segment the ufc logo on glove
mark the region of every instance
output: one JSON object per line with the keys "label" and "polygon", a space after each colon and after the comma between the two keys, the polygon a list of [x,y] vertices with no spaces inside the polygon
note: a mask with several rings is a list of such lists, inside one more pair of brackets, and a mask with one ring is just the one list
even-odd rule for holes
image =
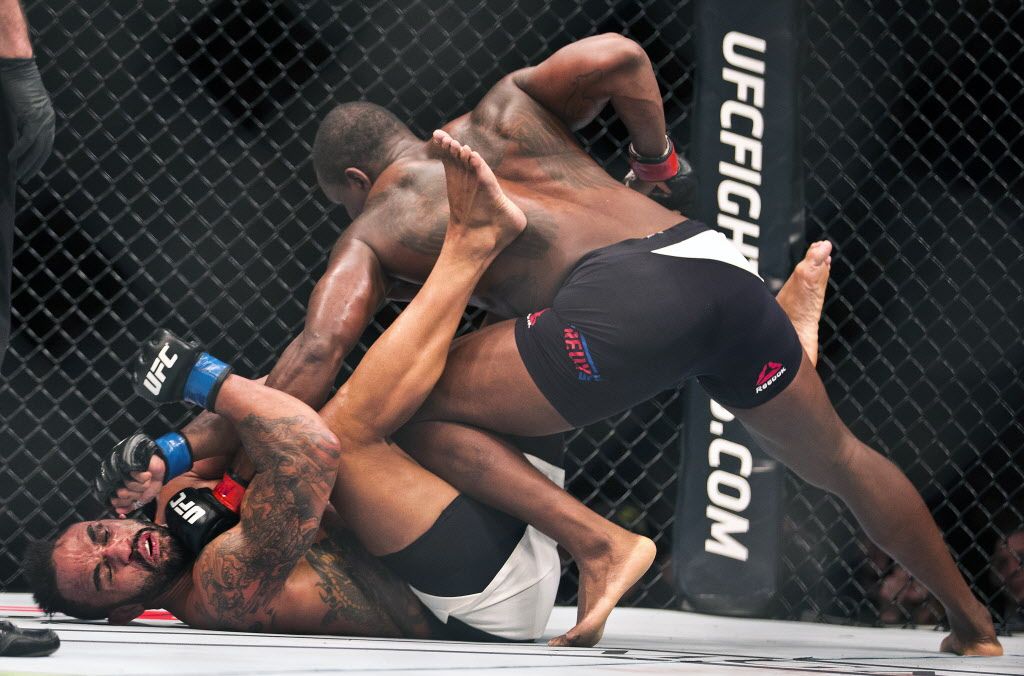
{"label": "ufc logo on glove", "polygon": [[165,380],[164,368],[171,368],[176,362],[179,355],[168,355],[167,351],[171,345],[165,345],[154,360],[144,380],[144,385],[153,395],[159,395],[161,390],[162,385]]}
{"label": "ufc logo on glove", "polygon": [[186,493],[183,491],[177,494],[168,504],[175,512],[181,516],[183,520],[190,524],[195,524],[196,521],[202,518],[206,515],[206,510],[191,500],[185,501]]}

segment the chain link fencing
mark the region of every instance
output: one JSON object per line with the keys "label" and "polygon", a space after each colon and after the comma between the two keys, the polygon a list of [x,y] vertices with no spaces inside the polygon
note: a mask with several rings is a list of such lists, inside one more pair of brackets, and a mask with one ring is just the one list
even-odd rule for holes
{"label": "chain link fencing", "polygon": [[[54,156],[18,196],[13,342],[3,367],[0,479],[0,588],[20,590],[19,558],[27,538],[47,537],[71,521],[101,514],[88,486],[102,456],[116,441],[140,428],[157,435],[188,420],[184,407],[154,407],[134,396],[126,376],[140,340],[160,325],[194,337],[248,374],[265,373],[302,323],[307,299],[347,218],[318,192],[309,157],[317,122],[337,101],[365,99],[388,106],[419,135],[468,110],[504,73],[542,59],[571,41],[605,30],[623,33],[643,44],[656,68],[673,137],[686,147],[692,94],[692,3],[661,0],[454,3],[448,1],[178,0],[168,3],[88,0],[63,4],[25,2],[40,65],[59,117]],[[807,2],[803,110],[808,236],[828,236],[838,245],[823,323],[821,371],[842,415],[861,438],[890,455],[922,490],[974,588],[1003,620],[1012,617],[1011,587],[991,563],[1001,541],[1023,528],[1019,449],[1024,446],[1022,364],[1024,241],[1021,232],[1021,105],[1021,10],[1008,3],[958,5],[936,1],[846,10],[841,2]],[[671,584],[671,548],[683,407],[677,390],[568,436],[567,487],[589,506],[658,541],[660,556],[627,603],[676,608],[683,601]],[[887,597],[896,571],[867,545],[851,517],[834,499],[790,479],[778,617],[908,622],[927,621],[904,583]],[[608,112],[580,132],[580,140],[615,176],[625,173],[626,129]],[[377,317],[348,361],[355,362],[400,308],[390,305]],[[575,602],[575,571],[567,565],[560,602]]]}
{"label": "chain link fencing", "polygon": [[[1024,151],[1024,59],[1020,47],[1024,29],[1024,9],[1019,3],[930,1],[857,4],[818,0],[808,3],[805,18],[807,53],[802,76],[802,128],[808,238],[827,237],[837,244],[822,327],[823,353],[819,370],[842,418],[860,438],[889,456],[922,493],[971,586],[1005,626],[1020,625],[1024,588],[1020,557],[1024,552],[1024,424],[1024,348],[1019,334],[1024,322],[1024,185],[1021,180]],[[871,547],[840,502],[791,478],[788,483],[789,509],[781,602],[785,615],[909,623],[934,621],[934,603],[877,549]]]}

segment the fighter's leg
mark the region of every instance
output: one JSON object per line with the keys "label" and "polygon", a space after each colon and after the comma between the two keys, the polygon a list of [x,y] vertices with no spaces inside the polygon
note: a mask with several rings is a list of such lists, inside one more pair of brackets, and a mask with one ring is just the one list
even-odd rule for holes
{"label": "fighter's leg", "polygon": [[453,341],[445,370],[429,397],[412,419],[419,421],[456,421],[501,433],[525,436],[544,436],[567,431],[573,428],[551,404],[534,383],[519,354],[514,333],[515,320],[505,320],[482,328]]}
{"label": "fighter's leg", "polygon": [[988,611],[973,595],[958,570],[929,511],[912,484],[895,465],[857,439],[838,417],[815,370],[805,355],[796,377],[785,390],[766,403],[751,409],[737,409],[732,411],[765,449],[809,482],[836,494],[848,505],[870,538],[904,567],[943,602],[953,633],[942,642],[942,650],[966,654],[997,655],[1002,653]]}
{"label": "fighter's leg", "polygon": [[[527,436],[548,434],[569,429],[570,425],[553,407],[534,383],[521,358],[514,333],[514,322],[509,321],[490,326],[456,341],[449,356],[449,367],[425,405],[416,415],[417,420],[454,420],[497,431]],[[428,460],[432,469],[470,494],[526,520],[558,541],[575,556],[585,572],[590,568],[586,552],[591,550],[586,541],[574,544],[573,539],[585,539],[586,529],[559,527],[575,522],[574,512],[584,508],[567,495],[558,496],[550,487],[540,483],[530,487],[528,478],[507,479],[524,464],[519,458],[494,459],[489,466],[484,449],[501,454],[501,444],[480,441],[441,445],[439,454]],[[828,255],[832,247],[825,242],[814,245],[785,287],[781,300],[801,330],[799,335],[808,337],[808,348],[817,350],[817,326],[828,273]],[[604,583],[584,574],[581,599],[602,595],[593,591]],[[495,472],[495,481],[480,481],[486,472]],[[446,467],[445,450],[457,456],[446,459],[453,467]],[[522,511],[540,505],[545,507],[528,514]],[[581,606],[581,619],[587,616],[585,601]],[[530,501],[521,499],[521,495],[531,495]]]}
{"label": "fighter's leg", "polygon": [[[407,425],[395,438],[418,461],[461,491],[536,527],[567,549],[580,567],[580,589],[578,624],[565,635],[552,640],[552,645],[593,645],[600,640],[605,620],[621,597],[649,568],[656,554],[656,547],[650,539],[630,532],[601,517],[554,484],[527,461],[521,452],[507,441],[478,428],[447,422],[427,422]],[[529,452],[529,440],[523,440],[522,451]]]}
{"label": "fighter's leg", "polygon": [[412,460],[397,446],[381,441],[370,445],[343,448],[331,501],[338,513],[368,551],[375,556],[387,555],[405,548],[433,526],[443,511],[459,495],[457,490]]}

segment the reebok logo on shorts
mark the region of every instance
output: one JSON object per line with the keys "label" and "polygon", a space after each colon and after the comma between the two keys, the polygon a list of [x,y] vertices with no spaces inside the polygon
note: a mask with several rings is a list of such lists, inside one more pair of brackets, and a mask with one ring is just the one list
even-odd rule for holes
{"label": "reebok logo on shorts", "polygon": [[533,328],[540,316],[546,312],[551,308],[546,308],[541,310],[527,315],[527,328]]}
{"label": "reebok logo on shorts", "polygon": [[755,394],[763,392],[776,381],[786,372],[786,368],[780,363],[769,361],[763,367],[757,380],[755,387]]}
{"label": "reebok logo on shorts", "polygon": [[578,379],[582,381],[600,381],[601,377],[590,353],[586,340],[574,326],[568,326],[563,330],[564,342],[567,353],[576,370]]}

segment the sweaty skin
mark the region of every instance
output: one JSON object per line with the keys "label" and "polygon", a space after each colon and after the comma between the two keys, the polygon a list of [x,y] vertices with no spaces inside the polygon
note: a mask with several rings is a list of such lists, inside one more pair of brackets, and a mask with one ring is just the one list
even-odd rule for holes
{"label": "sweaty skin", "polygon": [[[639,154],[656,157],[664,148],[665,126],[658,87],[649,61],[640,46],[619,36],[602,35],[567,46],[539,65],[515,72],[498,82],[473,111],[450,122],[444,129],[473,146],[493,169],[503,191],[527,214],[527,229],[494,263],[476,286],[474,301],[501,317],[512,317],[547,307],[568,271],[587,252],[626,239],[654,234],[685,219],[610,178],[576,143],[570,132],[589,122],[608,102],[617,110]],[[435,259],[447,217],[440,166],[430,159],[425,142],[407,137],[394,140],[380,173],[352,168],[359,181],[342,185],[322,185],[327,195],[358,216],[333,249],[327,272],[314,291],[303,332],[286,351],[266,382],[308,401],[322,401],[340,365],[385,296],[392,279],[419,284]],[[991,619],[958,572],[923,501],[900,470],[855,438],[837,416],[808,358],[785,391],[758,408],[733,412],[763,446],[805,479],[838,495],[853,511],[869,535],[936,595],[946,607],[953,631],[941,648],[969,654],[1000,654]],[[567,496],[539,483],[492,444],[501,474],[472,486],[460,486],[455,475],[463,457],[459,448],[450,449],[451,466],[440,473],[457,488],[534,525],[567,548],[582,569],[578,625],[554,642],[563,645],[591,645],[599,639],[609,612],[639,574],[628,535],[594,520]],[[419,423],[458,423],[515,435],[547,435],[571,428],[532,382],[517,350],[511,320],[494,324],[456,340],[438,386],[413,420]],[[229,452],[236,442],[231,428],[206,416],[184,430],[199,458]],[[800,325],[811,313],[793,303],[788,308]],[[805,343],[816,338],[805,331],[800,336]]]}
{"label": "sweaty skin", "polygon": [[[402,550],[428,530],[458,493],[416,464],[388,441],[388,437],[415,412],[442,373],[450,344],[471,291],[490,261],[525,228],[525,215],[506,197],[480,155],[438,130],[432,151],[444,162],[451,213],[443,248],[428,280],[407,309],[371,347],[349,380],[319,414],[295,398],[232,374],[226,379],[216,399],[216,411],[234,423],[258,471],[241,504],[239,524],[205,546],[192,566],[182,574],[167,564],[176,548],[170,537],[131,519],[78,523],[62,536],[53,555],[59,584],[67,597],[87,605],[115,604],[110,619],[124,622],[152,605],[164,606],[194,627],[288,632],[444,637],[439,625],[410,594],[366,554],[383,555]],[[314,537],[324,512],[328,491],[333,505],[363,547],[336,528],[328,527]],[[183,486],[180,478],[163,489],[158,517],[162,517],[169,497]],[[173,569],[163,576],[150,573]]]}

